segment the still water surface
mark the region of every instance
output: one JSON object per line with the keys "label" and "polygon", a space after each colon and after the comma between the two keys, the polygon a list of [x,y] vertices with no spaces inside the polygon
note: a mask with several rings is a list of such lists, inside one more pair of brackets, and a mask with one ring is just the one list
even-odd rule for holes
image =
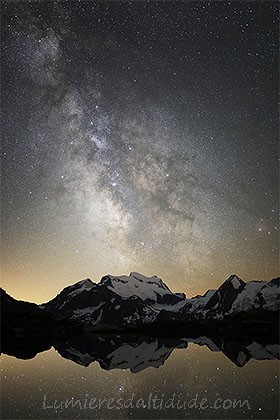
{"label": "still water surface", "polygon": [[[179,419],[183,418],[200,419],[277,419],[279,411],[279,360],[250,360],[241,367],[237,366],[221,352],[211,351],[205,346],[189,343],[187,348],[175,348],[170,355],[166,352],[166,358],[158,354],[146,361],[148,365],[157,365],[157,355],[161,360],[159,368],[142,366],[142,370],[131,366],[137,373],[130,372],[121,362],[118,369],[116,360],[102,369],[97,361],[92,362],[87,367],[76,363],[88,364],[91,360],[90,355],[84,352],[83,357],[72,347],[71,356],[77,362],[61,357],[54,348],[39,354],[31,360],[22,360],[2,354],[1,367],[2,408],[1,419],[101,419]],[[243,405],[234,408],[235,400],[240,400]]]}

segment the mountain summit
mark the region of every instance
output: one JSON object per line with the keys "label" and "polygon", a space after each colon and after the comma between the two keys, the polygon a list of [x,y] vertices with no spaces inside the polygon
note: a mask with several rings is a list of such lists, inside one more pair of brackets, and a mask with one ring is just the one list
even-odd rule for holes
{"label": "mountain summit", "polygon": [[185,294],[174,294],[162,280],[156,276],[148,277],[136,272],[132,272],[127,276],[116,276],[108,275],[102,278],[100,284],[106,285],[111,290],[115,293],[124,298],[128,298],[132,296],[136,296],[143,300],[146,304],[153,304],[157,303],[162,304],[170,304],[178,302],[185,298]]}

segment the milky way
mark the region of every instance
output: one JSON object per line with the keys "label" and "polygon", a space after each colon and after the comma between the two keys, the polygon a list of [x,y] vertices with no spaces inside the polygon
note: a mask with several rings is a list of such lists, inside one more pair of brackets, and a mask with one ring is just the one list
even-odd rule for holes
{"label": "milky way", "polygon": [[91,1],[3,2],[2,21],[2,107],[3,118],[2,179],[3,286],[16,297],[39,301],[56,294],[63,286],[88,276],[96,280],[107,273],[124,274],[134,271],[160,276],[176,291],[184,291],[191,295],[219,285],[233,271],[245,279],[268,279],[277,274],[278,262],[278,120],[277,103],[278,81],[278,2],[97,2]]}

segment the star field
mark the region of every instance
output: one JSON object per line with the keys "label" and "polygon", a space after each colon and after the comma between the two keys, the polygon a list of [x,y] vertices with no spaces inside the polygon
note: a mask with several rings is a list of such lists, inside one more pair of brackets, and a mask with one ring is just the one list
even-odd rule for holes
{"label": "star field", "polygon": [[269,279],[278,274],[278,47],[278,3],[274,1],[258,2],[223,2],[143,1],[139,2],[51,1],[2,2],[2,254],[2,286],[15,297],[40,302],[53,297],[62,287],[87,276],[97,281],[105,273],[124,274],[134,271],[161,276],[174,291],[185,291],[188,296],[216,287],[229,275],[235,272],[244,279]]}

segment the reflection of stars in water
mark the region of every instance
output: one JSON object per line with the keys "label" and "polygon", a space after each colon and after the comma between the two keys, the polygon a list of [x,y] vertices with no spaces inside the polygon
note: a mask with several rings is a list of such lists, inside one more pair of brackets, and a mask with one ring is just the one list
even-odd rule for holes
{"label": "reflection of stars in water", "polygon": [[120,393],[124,393],[125,389],[126,388],[122,385],[120,386],[119,386],[118,390]]}

